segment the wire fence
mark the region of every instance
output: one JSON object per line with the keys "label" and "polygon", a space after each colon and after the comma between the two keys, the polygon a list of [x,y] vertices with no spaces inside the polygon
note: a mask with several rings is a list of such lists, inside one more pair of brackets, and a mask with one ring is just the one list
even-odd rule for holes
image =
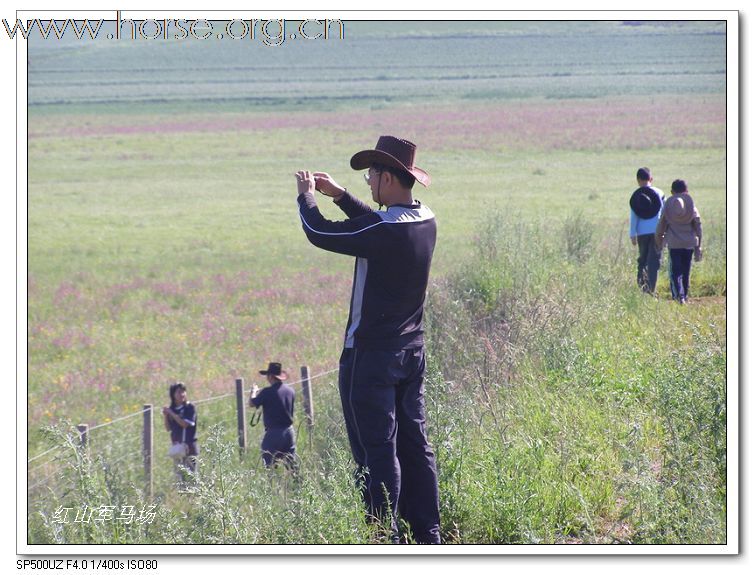
{"label": "wire fence", "polygon": [[[166,453],[170,442],[165,440],[166,449],[154,448],[164,442],[160,430],[166,431],[160,408],[146,406],[142,409],[90,427],[79,426],[80,436],[62,434],[55,445],[27,460],[27,497],[30,513],[33,507],[50,509],[65,493],[70,492],[78,478],[76,465],[81,465],[79,447],[85,444],[89,464],[94,470],[102,471],[106,478],[117,477],[118,481],[135,485],[143,484],[150,473],[149,484],[155,486],[158,493],[163,493],[174,484],[174,468]],[[204,409],[198,411],[198,429],[203,430],[218,424],[224,431],[222,439],[231,442],[238,438],[238,401],[227,401],[237,397],[237,391],[192,401],[195,406],[204,405]],[[319,385],[336,386],[336,378],[326,377],[338,372],[336,368],[286,383],[293,386],[301,384],[303,393],[316,379]],[[323,427],[339,426],[343,423],[333,416],[330,409],[323,409],[318,413],[324,417]],[[247,446],[261,439],[262,430],[249,427]],[[314,421],[305,417],[297,427],[297,432],[305,422]],[[313,430],[308,426],[310,448]],[[306,449],[307,442],[302,442],[301,448]],[[242,402],[246,403],[247,397],[241,397]],[[152,422],[147,432],[147,421]],[[151,410],[151,418],[145,415]],[[149,447],[145,436],[149,435]]]}

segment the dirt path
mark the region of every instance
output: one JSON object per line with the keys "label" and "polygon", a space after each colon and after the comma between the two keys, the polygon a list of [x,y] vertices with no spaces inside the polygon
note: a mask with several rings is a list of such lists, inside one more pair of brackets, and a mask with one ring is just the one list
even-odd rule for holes
{"label": "dirt path", "polygon": [[687,301],[688,305],[700,306],[704,306],[721,305],[726,306],[726,296],[703,296],[701,297],[692,297]]}

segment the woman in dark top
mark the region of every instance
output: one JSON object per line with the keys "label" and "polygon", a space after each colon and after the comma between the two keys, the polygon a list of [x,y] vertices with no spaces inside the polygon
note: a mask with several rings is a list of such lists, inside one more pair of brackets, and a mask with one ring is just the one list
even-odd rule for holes
{"label": "woman in dark top", "polygon": [[171,405],[163,408],[165,428],[171,434],[171,444],[176,445],[186,444],[185,454],[174,458],[176,476],[179,482],[185,481],[181,467],[185,467],[190,470],[193,475],[197,473],[197,458],[199,454],[196,433],[197,414],[195,406],[188,401],[186,388],[183,383],[178,382],[170,386],[169,393]]}
{"label": "woman in dark top", "polygon": [[293,426],[295,392],[291,387],[283,383],[288,377],[286,372],[282,368],[280,363],[270,363],[267,370],[260,370],[260,375],[266,375],[269,386],[260,391],[255,383],[250,394],[250,406],[263,408],[263,420],[265,431],[261,446],[262,456],[265,465],[268,469],[279,459],[283,459],[288,468],[295,469],[296,460],[295,434]]}

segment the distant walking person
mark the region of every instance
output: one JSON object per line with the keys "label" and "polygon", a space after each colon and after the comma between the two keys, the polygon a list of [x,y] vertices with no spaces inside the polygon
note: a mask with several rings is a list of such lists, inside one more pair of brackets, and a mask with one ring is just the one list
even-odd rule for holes
{"label": "distant walking person", "polygon": [[165,426],[171,437],[171,447],[169,452],[174,461],[175,473],[178,483],[183,485],[186,480],[184,468],[189,470],[194,476],[197,471],[197,460],[199,452],[196,434],[197,426],[197,414],[195,406],[188,401],[186,386],[181,382],[177,382],[169,387],[170,406],[164,407],[163,412]]}
{"label": "distant walking person", "polygon": [[663,214],[658,223],[655,238],[656,245],[660,250],[663,242],[667,243],[669,249],[670,267],[670,286],[672,297],[681,304],[686,304],[689,296],[689,283],[693,254],[695,261],[700,261],[702,257],[702,226],[699,213],[690,194],[684,180],[675,180],[672,184],[672,196],[665,202]]}
{"label": "distant walking person", "polygon": [[651,185],[653,180],[649,168],[640,168],[637,172],[636,177],[639,188],[635,190],[630,199],[630,238],[633,245],[639,246],[639,256],[637,260],[637,284],[645,293],[654,293],[663,250],[656,248],[655,239],[655,233],[658,221],[662,212],[664,195],[661,190]]}
{"label": "distant walking person", "polygon": [[[412,188],[416,180],[425,187],[430,184],[430,176],[414,164],[416,146],[410,142],[390,136],[381,136],[374,150],[364,150],[354,155],[349,163],[354,170],[366,170],[365,178],[371,190],[373,201],[387,210],[375,211],[340,186],[327,173],[303,171],[296,173],[300,214],[305,234],[312,244],[326,250],[356,257],[350,311],[340,363],[339,388],[346,427],[365,502],[369,517],[381,520],[391,517],[392,541],[400,541],[396,518],[399,514],[410,526],[414,539],[421,543],[440,543],[438,483],[435,458],[425,432],[424,375],[426,366],[423,330],[423,310],[432,257],[436,240],[436,221],[431,210],[412,197]],[[349,219],[336,222],[325,219],[317,208],[314,190],[332,198]]]}
{"label": "distant walking person", "polygon": [[281,364],[272,362],[268,366],[267,370],[260,370],[259,373],[266,376],[269,386],[260,391],[256,384],[252,388],[249,402],[251,406],[258,408],[263,407],[263,420],[265,431],[261,445],[262,456],[264,464],[268,468],[272,467],[281,458],[289,469],[296,470],[296,457],[295,434],[293,426],[295,393],[291,387],[283,383],[288,377]]}

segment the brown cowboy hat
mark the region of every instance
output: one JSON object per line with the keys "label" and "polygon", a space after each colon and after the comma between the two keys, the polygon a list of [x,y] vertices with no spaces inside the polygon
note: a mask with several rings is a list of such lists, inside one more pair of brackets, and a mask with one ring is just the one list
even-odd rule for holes
{"label": "brown cowboy hat", "polygon": [[374,164],[381,164],[402,170],[412,176],[421,184],[426,187],[430,185],[431,181],[430,175],[420,168],[414,165],[414,159],[417,146],[411,142],[391,136],[380,136],[374,150],[364,150],[357,153],[350,160],[351,167],[355,170],[367,169]]}
{"label": "brown cowboy hat", "polygon": [[666,200],[664,207],[664,212],[668,221],[674,224],[686,224],[691,222],[694,218],[695,209],[692,197],[687,193],[674,194]]}
{"label": "brown cowboy hat", "polygon": [[267,370],[260,370],[259,373],[261,375],[272,375],[277,379],[281,381],[285,381],[288,377],[287,371],[282,370],[282,366],[281,363],[275,362],[269,362]]}

